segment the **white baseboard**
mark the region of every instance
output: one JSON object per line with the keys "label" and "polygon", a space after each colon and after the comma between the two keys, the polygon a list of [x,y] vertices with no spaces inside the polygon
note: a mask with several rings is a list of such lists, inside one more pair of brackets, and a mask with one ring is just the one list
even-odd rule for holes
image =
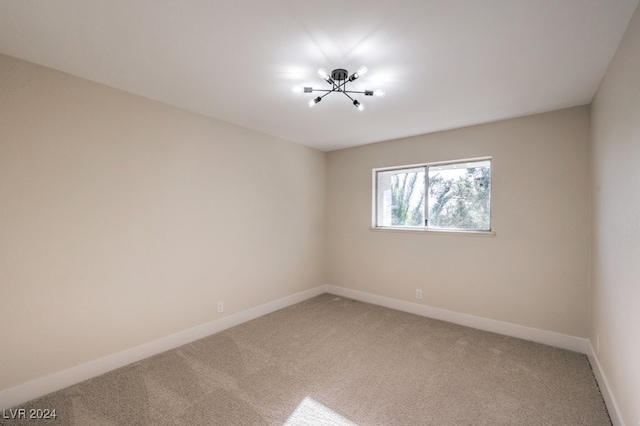
{"label": "white baseboard", "polygon": [[558,333],[480,317],[387,297],[331,285],[326,285],[326,292],[340,296],[410,313],[509,336],[523,339],[586,354],[588,357],[614,426],[626,426],[613,395],[610,391],[609,385],[594,349],[589,339],[566,335]]}
{"label": "white baseboard", "polygon": [[0,391],[0,410],[7,409],[55,391],[59,390],[151,356],[192,342],[248,321],[319,295],[326,292],[326,286],[322,285],[315,288],[298,293],[206,323],[123,351],[61,371],[5,390]]}
{"label": "white baseboard", "polygon": [[418,315],[432,318],[487,331],[531,341],[565,349],[581,353],[588,354],[589,343],[588,339],[558,333],[510,323],[447,310],[430,306],[387,297],[331,285],[326,285],[327,292],[337,295]]}
{"label": "white baseboard", "polygon": [[625,426],[613,396],[609,391],[608,383],[593,349],[588,339],[581,338],[456,312],[401,300],[331,285],[324,285],[292,295],[186,330],[74,367],[4,390],[0,392],[0,410],[7,409],[47,394],[81,382],[140,360],[189,343],[324,293],[328,293],[427,317],[545,344],[587,354],[589,358],[614,425]]}
{"label": "white baseboard", "polygon": [[588,350],[587,354],[595,376],[599,386],[609,413],[612,422],[614,426],[625,426],[625,423],[614,397],[610,390],[608,381],[602,369],[597,354],[589,340]]}
{"label": "white baseboard", "polygon": [[410,313],[509,336],[523,339],[586,354],[588,357],[614,426],[626,426],[617,404],[610,390],[608,382],[589,339],[576,337],[514,324],[456,312],[378,295],[331,285],[326,285],[326,292],[340,296]]}

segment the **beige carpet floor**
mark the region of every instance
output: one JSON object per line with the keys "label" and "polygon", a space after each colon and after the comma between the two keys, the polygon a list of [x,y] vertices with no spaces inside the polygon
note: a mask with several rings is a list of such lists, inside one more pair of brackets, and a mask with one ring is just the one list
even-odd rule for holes
{"label": "beige carpet floor", "polygon": [[[30,402],[18,408],[55,408],[58,416],[55,421],[36,423],[62,425],[473,425],[611,425],[610,420],[587,358],[581,354],[418,316],[325,294],[203,339],[130,365]],[[2,419],[1,424],[16,425],[26,422]]]}

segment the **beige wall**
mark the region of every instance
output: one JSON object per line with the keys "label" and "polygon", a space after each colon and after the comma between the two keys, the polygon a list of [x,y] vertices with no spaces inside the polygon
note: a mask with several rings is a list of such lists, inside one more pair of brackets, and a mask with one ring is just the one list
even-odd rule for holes
{"label": "beige wall", "polygon": [[[640,85],[640,18],[637,11],[593,104],[591,124],[593,223],[590,228],[589,177],[589,109],[582,107],[332,152],[327,154],[155,102],[0,54],[0,296],[3,319],[0,324],[0,366],[0,391],[22,383],[325,283],[564,334],[601,339],[600,362],[628,425],[640,422],[640,370],[634,356],[640,353],[638,263],[640,256]],[[493,237],[480,237],[371,231],[371,168],[485,156],[493,156]],[[591,326],[588,330],[590,237],[593,232]],[[225,300],[225,314],[215,314],[216,301]],[[425,292],[422,302],[413,298],[417,287]]]}
{"label": "beige wall", "polygon": [[597,355],[611,392],[627,425],[640,425],[640,419],[640,77],[640,9],[637,9],[630,22],[627,31],[595,97],[592,107],[592,185],[593,231],[591,321],[590,338],[595,349],[599,338],[600,351]]}
{"label": "beige wall", "polygon": [[[325,153],[276,139],[5,56],[0,56],[0,294],[2,318],[0,325],[0,390],[270,301],[323,284],[324,250]],[[216,314],[216,301],[225,301],[225,314]]]}
{"label": "beige wall", "polygon": [[[328,268],[327,275],[329,284],[474,315],[586,338],[588,317],[589,205],[588,165],[589,113],[587,106],[555,112],[331,152],[328,156]],[[493,227],[496,237],[480,237],[381,231],[371,231],[372,168],[478,157],[493,156]],[[425,294],[422,302],[415,299],[415,288],[421,288]]]}

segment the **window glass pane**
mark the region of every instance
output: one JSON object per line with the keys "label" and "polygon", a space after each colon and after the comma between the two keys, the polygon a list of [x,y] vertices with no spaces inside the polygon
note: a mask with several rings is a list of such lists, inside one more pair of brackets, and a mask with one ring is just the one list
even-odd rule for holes
{"label": "window glass pane", "polygon": [[434,166],[429,166],[429,187],[428,196],[429,214],[428,227],[444,229],[481,230],[490,230],[491,161],[482,161]]}
{"label": "window glass pane", "polygon": [[414,227],[424,227],[425,179],[425,167],[414,168],[385,171],[377,172],[377,226]]}

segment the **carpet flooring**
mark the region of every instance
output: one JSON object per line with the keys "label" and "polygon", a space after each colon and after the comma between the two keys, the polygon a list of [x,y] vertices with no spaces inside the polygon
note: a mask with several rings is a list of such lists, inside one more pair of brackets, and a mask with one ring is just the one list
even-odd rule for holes
{"label": "carpet flooring", "polygon": [[2,425],[37,424],[76,425],[496,425],[611,425],[610,419],[586,355],[401,312],[328,294],[324,294],[200,340],[135,363],[32,401],[16,408],[56,409],[56,420],[31,422],[20,420],[0,419]]}

